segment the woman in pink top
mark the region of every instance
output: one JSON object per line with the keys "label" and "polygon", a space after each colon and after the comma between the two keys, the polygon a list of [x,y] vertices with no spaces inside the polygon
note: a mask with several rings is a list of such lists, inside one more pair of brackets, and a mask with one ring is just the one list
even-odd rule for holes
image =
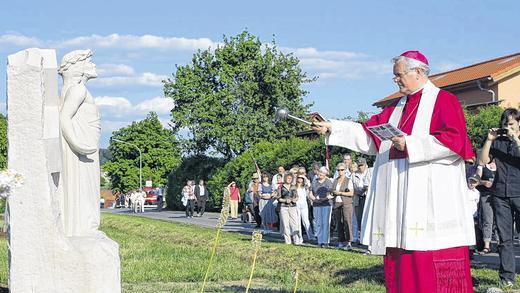
{"label": "woman in pink top", "polygon": [[237,187],[235,182],[233,181],[228,185],[230,197],[230,206],[231,212],[230,210],[231,215],[231,219],[237,219],[238,215],[238,205],[241,201],[239,188]]}

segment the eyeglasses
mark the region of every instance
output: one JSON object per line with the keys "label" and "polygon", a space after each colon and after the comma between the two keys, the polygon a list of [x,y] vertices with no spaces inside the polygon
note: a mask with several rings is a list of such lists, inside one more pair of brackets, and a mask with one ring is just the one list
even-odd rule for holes
{"label": "eyeglasses", "polygon": [[398,80],[402,79],[404,76],[413,71],[414,70],[407,70],[407,71],[400,73],[394,73],[394,77],[392,79],[395,83]]}
{"label": "eyeglasses", "polygon": [[337,171],[345,171],[345,169],[337,169]]}

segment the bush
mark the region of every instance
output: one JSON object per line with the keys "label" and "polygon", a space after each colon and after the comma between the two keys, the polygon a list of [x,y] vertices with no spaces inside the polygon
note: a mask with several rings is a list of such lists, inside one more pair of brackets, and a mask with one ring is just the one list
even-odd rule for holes
{"label": "bush", "polygon": [[[315,161],[325,165],[325,146],[323,138],[312,139],[293,137],[292,138],[277,140],[273,142],[262,140],[244,153],[227,162],[223,159],[205,156],[193,156],[184,159],[179,167],[171,172],[168,178],[167,202],[170,209],[180,210],[185,209],[181,202],[181,192],[187,180],[194,180],[205,179],[209,193],[209,200],[206,206],[206,210],[218,210],[221,205],[223,190],[231,181],[235,181],[243,193],[246,189],[255,170],[254,157],[262,171],[274,175],[279,165],[289,168],[294,165],[304,166],[309,172],[311,166]],[[329,147],[331,169],[333,170],[337,163],[342,160],[342,154],[350,151],[337,147]],[[360,155],[351,153],[354,160]]]}
{"label": "bush", "polygon": [[472,144],[473,149],[480,149],[482,146],[486,138],[488,129],[498,127],[500,127],[500,117],[504,109],[498,106],[494,105],[490,105],[485,107],[479,108],[474,112],[470,112],[467,110],[464,111],[467,124],[467,132]]}
{"label": "bush", "polygon": [[[224,187],[228,185],[231,181],[235,181],[243,194],[250,181],[251,176],[255,171],[254,158],[263,172],[267,172],[271,175],[275,174],[278,166],[285,166],[287,169],[294,165],[304,166],[309,171],[313,162],[321,162],[323,165],[325,161],[325,145],[322,138],[318,139],[310,139],[294,137],[286,139],[271,142],[263,140],[258,143],[241,155],[228,162],[227,164],[216,172],[208,182],[208,188],[210,191],[210,202],[212,207],[220,207],[221,199]],[[346,153],[346,149],[332,147],[330,150],[330,166],[335,166],[341,159],[340,151]]]}
{"label": "bush", "polygon": [[[187,180],[195,180],[197,184],[199,179],[207,181],[218,168],[224,165],[224,160],[220,158],[209,157],[204,155],[197,155],[195,156],[191,156],[183,159],[179,167],[173,170],[168,176],[168,185],[166,198],[168,209],[180,210],[184,209],[181,200],[182,196],[181,193],[182,189],[186,184]],[[207,204],[207,209],[209,210],[213,207]],[[210,190],[210,196],[213,194]]]}

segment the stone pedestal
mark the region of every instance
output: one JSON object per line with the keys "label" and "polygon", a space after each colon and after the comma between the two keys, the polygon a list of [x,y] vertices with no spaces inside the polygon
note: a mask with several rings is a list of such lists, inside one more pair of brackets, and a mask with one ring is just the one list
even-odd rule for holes
{"label": "stone pedestal", "polygon": [[89,237],[66,237],[63,231],[61,174],[61,155],[59,131],[59,106],[56,57],[54,50],[28,49],[8,56],[7,82],[8,132],[8,167],[21,173],[26,177],[24,185],[15,189],[8,200],[7,214],[9,245],[9,292],[46,292],[53,293],[100,292],[115,293],[120,292],[120,268],[118,244],[101,232]]}

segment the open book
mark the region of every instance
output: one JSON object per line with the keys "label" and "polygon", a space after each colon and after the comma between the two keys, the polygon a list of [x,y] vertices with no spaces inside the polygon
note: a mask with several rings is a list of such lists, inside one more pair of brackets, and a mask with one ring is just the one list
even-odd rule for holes
{"label": "open book", "polygon": [[393,137],[398,136],[402,136],[407,135],[393,125],[389,123],[384,123],[386,124],[382,124],[373,126],[369,126],[367,127],[370,132],[371,132],[382,141],[391,139]]}

